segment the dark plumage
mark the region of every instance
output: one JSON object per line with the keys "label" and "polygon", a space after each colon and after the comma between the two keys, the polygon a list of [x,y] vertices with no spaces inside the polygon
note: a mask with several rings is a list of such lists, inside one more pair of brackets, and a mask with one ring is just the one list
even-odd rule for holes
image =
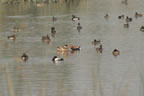
{"label": "dark plumage", "polygon": [[80,33],[80,31],[82,28],[83,27],[79,24],[81,23],[78,23],[77,29]]}
{"label": "dark plumage", "polygon": [[52,59],[53,62],[60,61],[64,61],[64,59],[63,58],[59,58],[56,56],[55,55]]}
{"label": "dark plumage", "polygon": [[27,61],[28,59],[28,55],[26,53],[23,53],[22,57],[21,55],[21,59],[24,61]]}

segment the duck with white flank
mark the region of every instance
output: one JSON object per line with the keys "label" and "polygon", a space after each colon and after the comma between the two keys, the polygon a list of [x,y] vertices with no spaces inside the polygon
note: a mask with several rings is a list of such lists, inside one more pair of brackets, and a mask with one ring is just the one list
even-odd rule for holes
{"label": "duck with white flank", "polygon": [[21,55],[21,59],[24,61],[27,61],[28,59],[28,55],[26,53],[23,53],[22,57]]}
{"label": "duck with white flank", "polygon": [[80,20],[80,17],[78,17],[74,15],[72,15],[72,21],[76,21]]}
{"label": "duck with white flank", "polygon": [[63,58],[60,58],[56,56],[55,55],[52,59],[53,62],[61,61],[65,61],[64,60]]}
{"label": "duck with white flank", "polygon": [[7,39],[14,40],[16,39],[16,35],[12,35],[7,37],[9,38]]}

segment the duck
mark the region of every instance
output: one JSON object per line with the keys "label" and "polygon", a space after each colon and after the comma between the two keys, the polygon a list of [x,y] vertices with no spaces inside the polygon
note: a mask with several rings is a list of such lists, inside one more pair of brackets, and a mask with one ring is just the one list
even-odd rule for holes
{"label": "duck", "polygon": [[68,45],[66,43],[65,45],[61,47],[57,47],[57,51],[60,52],[67,52],[68,50]]}
{"label": "duck", "polygon": [[41,2],[43,3],[38,3],[37,2],[36,7],[44,7],[45,5],[45,3]]}
{"label": "duck", "polygon": [[48,44],[51,40],[49,36],[48,35],[46,36],[42,36],[42,41],[44,42],[48,42]]}
{"label": "duck", "polygon": [[118,56],[120,53],[120,51],[116,49],[113,50],[113,55],[116,56]]}
{"label": "duck", "polygon": [[78,23],[77,29],[80,33],[80,31],[82,28],[83,27],[79,24],[81,23]]}
{"label": "duck", "polygon": [[127,23],[123,25],[125,29],[126,28],[129,28],[129,24]]}
{"label": "duck", "polygon": [[135,18],[142,17],[143,15],[138,13],[137,11],[135,14]]}
{"label": "duck", "polygon": [[128,4],[127,0],[124,0],[120,3],[127,5]]}
{"label": "duck", "polygon": [[128,22],[132,22],[132,18],[129,18],[127,15],[125,20],[128,24]]}
{"label": "duck", "polygon": [[102,45],[101,44],[99,48],[96,48],[96,51],[102,53],[103,51]]}
{"label": "duck", "polygon": [[52,19],[53,23],[54,22],[58,19],[57,18],[53,16]]}
{"label": "duck", "polygon": [[78,17],[74,15],[72,15],[72,21],[76,21],[80,20],[80,17]]}
{"label": "duck", "polygon": [[118,16],[118,19],[124,19],[124,15],[120,15],[122,16]]}
{"label": "duck", "polygon": [[51,27],[51,33],[54,38],[56,32],[55,27]]}
{"label": "duck", "polygon": [[13,28],[14,32],[19,32],[19,27],[14,26],[16,27]]}
{"label": "duck", "polygon": [[7,37],[9,38],[7,39],[14,40],[16,39],[16,35],[12,35]]}
{"label": "duck", "polygon": [[143,32],[144,32],[144,26],[141,26],[140,31]]}
{"label": "duck", "polygon": [[55,55],[52,59],[53,62],[60,61],[64,61],[64,59],[62,58],[60,58],[56,56]]}
{"label": "duck", "polygon": [[28,55],[26,53],[23,53],[22,57],[21,55],[21,59],[24,61],[27,61],[28,59]]}
{"label": "duck", "polygon": [[107,20],[109,17],[109,15],[107,14],[103,17]]}
{"label": "duck", "polygon": [[80,46],[76,46],[72,45],[70,46],[71,50],[75,51],[76,50],[80,50]]}
{"label": "duck", "polygon": [[93,41],[92,42],[93,45],[100,44],[100,40],[93,39],[95,40]]}

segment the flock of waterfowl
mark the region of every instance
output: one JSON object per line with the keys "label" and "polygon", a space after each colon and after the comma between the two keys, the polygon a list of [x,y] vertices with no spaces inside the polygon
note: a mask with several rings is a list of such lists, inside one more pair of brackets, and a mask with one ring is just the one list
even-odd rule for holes
{"label": "flock of waterfowl", "polygon": [[[81,49],[80,46],[70,45],[70,47],[67,46],[69,45],[66,44],[62,46],[56,48],[57,50],[57,52],[67,52],[68,50],[68,48],[70,48],[72,51],[76,51]],[[130,21],[131,23],[133,20],[133,18],[128,17],[130,16],[126,16],[123,14],[119,16],[118,15],[118,19],[123,20],[125,20],[126,23],[122,26],[125,28],[129,28]],[[98,45],[100,46],[96,48],[96,52],[102,54],[103,50],[103,48],[100,40],[93,39],[95,40],[92,41],[92,45]],[[51,41],[50,37],[47,34],[46,36],[42,36],[42,42],[50,43]],[[116,56],[120,55],[120,51],[118,49],[114,49],[112,53],[115,57]],[[56,56],[55,55],[52,59],[53,62],[58,61],[62,61],[65,59],[61,58],[60,58]],[[26,53],[23,53],[22,57],[21,55],[21,59],[24,61],[27,61],[28,59],[28,55]],[[76,16],[77,15],[72,15],[72,21],[75,22],[80,20],[80,17]],[[51,33],[53,37],[55,36],[56,32],[56,31],[55,27],[51,27]],[[134,15],[136,19],[143,16],[143,15],[137,12],[136,11]],[[10,35],[12,36],[8,36],[8,39],[12,40],[16,40],[16,35]],[[77,29],[79,33],[82,29],[82,27],[80,23],[78,23],[77,28]],[[19,32],[19,28],[18,27],[14,27],[14,32]],[[110,16],[108,15],[110,14],[107,14],[103,17],[107,20],[108,20]],[[57,20],[57,18],[53,16],[52,18],[52,22],[56,22]],[[122,3],[123,4],[127,5],[128,3],[128,1],[127,0],[123,0]],[[143,32],[144,32],[144,26],[141,26],[140,31]],[[43,5],[42,3],[41,7]],[[41,5],[36,5],[39,6]]]}
{"label": "flock of waterfowl", "polygon": [[[98,53],[102,53],[103,52],[103,48],[100,42],[100,40],[93,39],[95,40],[92,41],[92,45],[98,45],[100,46],[96,48],[96,52]],[[68,46],[66,43],[65,45],[58,47],[57,48],[57,52],[61,53],[62,52],[63,53],[68,51],[69,49],[68,50]],[[45,35],[47,36],[42,36],[42,42],[49,43],[51,42],[51,40],[49,36],[50,35]],[[73,51],[80,51],[81,47],[80,49],[80,46],[72,45],[71,44],[69,48]],[[65,59],[61,58],[60,58],[56,56],[55,55],[52,59],[53,62],[58,61],[62,61]],[[21,58],[23,61],[27,61],[28,59],[28,55],[25,53],[23,53],[21,57]],[[78,17],[74,15],[72,15],[72,21],[76,22],[76,21],[80,20],[80,17]],[[55,36],[56,32],[56,31],[55,27],[51,27],[51,33],[53,37]],[[12,35],[7,37],[9,38],[7,39],[12,40],[16,40],[16,35]],[[116,56],[118,56],[120,52],[118,52],[120,51],[116,49],[113,51],[113,55]],[[77,29],[79,33],[82,29],[82,27],[80,23],[78,23],[77,28]],[[14,29],[13,27],[14,32],[19,32],[19,28],[15,26]],[[57,18],[53,16],[52,19],[53,22],[56,22],[57,20]],[[107,15],[105,17],[109,15],[107,13]]]}

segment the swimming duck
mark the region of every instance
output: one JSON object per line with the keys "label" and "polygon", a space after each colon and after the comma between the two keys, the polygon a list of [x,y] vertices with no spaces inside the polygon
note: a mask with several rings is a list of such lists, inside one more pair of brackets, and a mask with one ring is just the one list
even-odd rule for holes
{"label": "swimming duck", "polygon": [[103,51],[102,45],[101,44],[99,48],[96,48],[96,51],[102,53]]}
{"label": "swimming duck", "polygon": [[72,21],[76,21],[80,20],[80,17],[78,17],[74,15],[72,15]]}
{"label": "swimming duck", "polygon": [[63,58],[59,58],[56,56],[55,55],[52,59],[53,62],[60,61],[64,61],[64,59]]}
{"label": "swimming duck", "polygon": [[128,24],[128,22],[132,22],[132,18],[129,18],[127,15],[125,20]]}
{"label": "swimming duck", "polygon": [[118,56],[120,53],[120,51],[116,49],[114,49],[113,54],[114,56]]}
{"label": "swimming duck", "polygon": [[124,0],[120,3],[127,5],[128,4],[127,0]]}
{"label": "swimming duck", "polygon": [[77,29],[80,33],[80,31],[82,28],[83,27],[79,24],[81,23],[78,23]]}
{"label": "swimming duck", "polygon": [[109,17],[109,15],[107,14],[103,17],[107,20]]}
{"label": "swimming duck", "polygon": [[14,26],[16,27],[12,28],[14,29],[14,32],[19,32],[19,27]]}
{"label": "swimming duck", "polygon": [[93,45],[100,44],[100,40],[93,39],[95,40],[93,41],[92,42]]}
{"label": "swimming duck", "polygon": [[135,14],[135,18],[142,17],[143,15],[138,13],[137,11]]}
{"label": "swimming duck", "polygon": [[143,32],[144,32],[144,26],[141,26],[140,31]]}
{"label": "swimming duck", "polygon": [[118,16],[118,19],[124,19],[124,15],[120,15],[122,16]]}
{"label": "swimming duck", "polygon": [[65,45],[61,47],[57,47],[57,51],[62,52],[67,52],[68,51],[68,47],[65,43]]}
{"label": "swimming duck", "polygon": [[39,7],[44,7],[45,5],[45,3],[41,2],[43,3],[37,3],[36,6]]}
{"label": "swimming duck", "polygon": [[70,46],[71,50],[75,51],[73,50],[80,50],[80,46],[76,46],[72,45]]}
{"label": "swimming duck", "polygon": [[49,36],[48,35],[46,36],[42,36],[42,41],[44,42],[48,42],[48,44],[51,40]]}
{"label": "swimming duck", "polygon": [[28,57],[26,53],[23,53],[23,56],[22,54],[21,58],[23,61],[27,61],[28,59]]}
{"label": "swimming duck", "polygon": [[54,22],[58,19],[57,18],[53,16],[52,19],[53,23]]}
{"label": "swimming duck", "polygon": [[125,29],[126,28],[129,28],[129,24],[128,23],[123,25]]}
{"label": "swimming duck", "polygon": [[16,35],[11,35],[13,36],[8,36],[8,39],[13,40],[17,39],[16,38]]}
{"label": "swimming duck", "polygon": [[51,33],[54,38],[56,32],[55,27],[51,27]]}

